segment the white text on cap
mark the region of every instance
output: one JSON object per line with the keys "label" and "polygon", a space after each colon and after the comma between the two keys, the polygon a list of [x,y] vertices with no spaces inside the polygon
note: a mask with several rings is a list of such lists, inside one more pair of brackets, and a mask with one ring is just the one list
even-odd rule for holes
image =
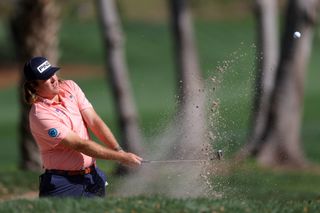
{"label": "white text on cap", "polygon": [[37,70],[41,73],[42,73],[50,67],[51,67],[51,64],[47,61],[44,62],[40,65],[37,67]]}

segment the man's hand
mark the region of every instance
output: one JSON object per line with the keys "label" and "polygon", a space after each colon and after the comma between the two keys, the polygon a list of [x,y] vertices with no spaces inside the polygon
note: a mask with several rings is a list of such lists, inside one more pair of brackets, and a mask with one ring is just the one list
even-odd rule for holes
{"label": "man's hand", "polygon": [[120,150],[122,156],[120,160],[119,159],[120,163],[121,163],[127,166],[134,167],[141,165],[141,161],[143,160],[142,158],[132,153],[126,152],[125,152],[121,150],[121,152]]}

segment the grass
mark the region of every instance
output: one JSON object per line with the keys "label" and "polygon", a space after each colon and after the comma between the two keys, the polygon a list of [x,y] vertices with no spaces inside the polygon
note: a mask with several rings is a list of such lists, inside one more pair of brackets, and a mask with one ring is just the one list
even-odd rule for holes
{"label": "grass", "polygon": [[[225,194],[220,199],[211,197],[178,199],[159,196],[145,196],[121,198],[111,196],[107,199],[95,199],[85,200],[65,199],[17,200],[0,202],[0,212],[41,212],[45,211],[60,212],[125,212],[319,212],[319,197],[320,185],[317,172],[275,172],[258,168],[254,163],[249,162],[234,168],[227,173],[212,177],[212,183],[219,183],[216,188]],[[219,121],[219,129],[220,137],[216,145],[224,149],[228,156],[240,147],[245,141],[248,128],[254,72],[254,55],[255,49],[252,45],[254,36],[253,22],[248,20],[223,23],[196,22],[196,35],[198,43],[201,68],[206,79],[215,76],[223,80],[213,98],[219,98],[221,102]],[[169,25],[162,23],[125,22],[124,29],[127,39],[127,48],[126,53],[132,86],[143,132],[147,137],[160,133],[173,115],[176,102],[175,68],[173,50]],[[19,160],[17,127],[19,115],[17,92],[15,87],[0,90],[1,107],[0,114],[0,135],[1,139],[0,152],[0,172],[0,198],[11,195],[17,195],[37,189],[38,174],[19,171],[17,165]],[[103,66],[104,54],[98,24],[89,22],[65,22],[62,27],[61,38],[61,63],[82,63]],[[320,89],[318,68],[320,64],[318,58],[320,51],[318,38],[316,38],[308,74],[306,80],[304,113],[302,127],[303,148],[308,158],[315,163],[320,163],[319,148],[319,124],[320,116],[318,112],[320,105],[317,94]],[[84,77],[74,77],[100,114],[119,138],[114,106],[108,83],[100,76],[89,76]],[[11,46],[4,41],[3,25],[0,29],[0,44],[4,53]],[[230,64],[221,77],[217,72],[216,67],[226,62]],[[113,165],[101,163],[101,167],[110,174]],[[90,42],[90,45],[82,45]]]}
{"label": "grass", "polygon": [[317,212],[320,210],[319,205],[319,201],[296,201],[280,202],[273,200],[271,200],[264,202],[257,200],[249,202],[238,200],[219,199],[217,200],[204,198],[192,199],[171,199],[157,196],[155,197],[141,197],[119,198],[111,198],[107,200],[93,199],[95,200],[77,200],[77,202],[72,199],[47,199],[35,201],[31,201],[25,200],[8,202],[4,205],[0,207],[0,212],[66,212],[87,212],[88,208],[92,212],[146,212],[144,213],[169,212],[178,213],[182,212],[186,213],[199,212],[215,212],[219,213],[226,212],[237,212],[241,213],[256,212],[258,211],[262,213],[273,212],[291,213],[300,212]]}
{"label": "grass", "polygon": [[32,191],[37,191],[38,187],[38,174],[33,172],[25,171],[19,171],[15,170],[17,171],[9,171],[3,172],[3,170],[0,174],[0,198],[4,198],[12,196],[20,195],[27,192]]}
{"label": "grass", "polygon": [[[80,62],[87,63],[91,64],[102,63],[104,58],[102,44],[102,40],[100,36],[98,25],[96,22],[89,23],[85,24],[85,31],[83,27],[85,23],[79,22],[74,21],[72,22],[67,22],[63,24],[61,28],[60,39],[60,47],[63,48],[61,52],[61,64],[66,62],[71,63],[76,63]],[[91,45],[86,45],[89,41]]]}
{"label": "grass", "polygon": [[230,199],[259,200],[263,201],[274,200],[281,201],[296,200],[294,201],[303,200],[318,200],[320,195],[319,191],[320,185],[316,183],[319,176],[319,172],[304,171],[306,172],[296,171],[287,171],[276,170],[274,171],[267,169],[260,168],[250,161],[245,164],[235,164],[233,169],[229,170],[232,172],[225,175],[218,175],[213,178],[213,183],[218,183],[217,190],[223,192],[225,197]]}
{"label": "grass", "polygon": [[9,89],[6,89],[0,92],[2,100],[6,100],[1,103],[0,118],[1,116],[0,128],[1,142],[2,140],[0,152],[1,168],[4,169],[12,169],[16,167],[18,163],[18,147],[17,143],[18,139],[17,130],[19,113],[18,106],[17,95],[17,91],[14,87]]}

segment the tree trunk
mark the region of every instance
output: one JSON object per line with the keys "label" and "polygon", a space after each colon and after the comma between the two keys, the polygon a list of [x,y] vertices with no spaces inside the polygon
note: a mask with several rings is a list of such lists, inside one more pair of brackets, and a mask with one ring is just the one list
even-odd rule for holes
{"label": "tree trunk", "polygon": [[205,98],[204,87],[198,60],[192,24],[191,15],[189,9],[187,0],[177,0],[173,1],[169,1],[171,8],[171,15],[172,25],[177,62],[179,98],[178,115],[178,120],[177,118],[179,128],[181,128],[180,137],[175,145],[176,149],[171,155],[175,156],[180,155],[181,158],[189,158],[198,157],[199,153],[203,147],[201,146],[205,138],[205,118],[206,114],[204,109],[205,105]]}
{"label": "tree trunk", "polygon": [[[280,59],[275,81],[275,88],[271,97],[270,114],[267,123],[267,127],[258,150],[258,161],[264,165],[273,166],[288,166],[297,167],[307,165],[301,148],[300,133],[301,117],[303,105],[304,85],[304,79],[307,69],[307,65],[310,54],[313,35],[313,29],[317,18],[318,0],[293,0],[288,2],[285,29],[282,46]],[[302,36],[299,40],[292,37],[295,31],[301,32]]]}
{"label": "tree trunk", "polygon": [[122,145],[126,150],[140,154],[142,154],[141,136],[139,131],[138,118],[131,91],[130,80],[129,82],[128,72],[125,61],[123,34],[121,28],[121,24],[117,13],[117,9],[114,0],[97,0],[97,7],[99,14],[105,47],[107,54],[107,65],[111,80],[112,89],[118,112],[120,125],[122,136]]}
{"label": "tree trunk", "polygon": [[271,95],[275,85],[274,86],[277,65],[279,54],[278,29],[277,12],[277,0],[256,0],[254,9],[255,9],[257,32],[257,68],[255,90],[252,118],[252,124],[248,142],[240,153],[245,156],[256,153],[262,138],[263,133],[265,130],[269,112]]}
{"label": "tree trunk", "polygon": [[[56,64],[58,57],[58,43],[57,36],[59,27],[58,18],[58,9],[56,6],[54,1],[42,0],[21,0],[17,2],[16,11],[11,23],[11,30],[13,39],[15,44],[16,52],[21,69],[24,62],[35,56],[43,56],[48,58],[52,63]],[[23,98],[22,89],[24,78],[22,74],[19,86],[19,97],[21,110],[19,130],[20,136],[20,146],[21,158],[20,165],[23,169],[36,171],[41,169],[41,162],[38,148],[32,136],[30,131],[28,115],[30,107],[24,103]]]}

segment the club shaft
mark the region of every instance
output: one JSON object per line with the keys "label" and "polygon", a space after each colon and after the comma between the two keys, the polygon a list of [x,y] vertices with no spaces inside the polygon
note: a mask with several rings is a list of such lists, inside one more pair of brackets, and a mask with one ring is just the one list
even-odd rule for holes
{"label": "club shaft", "polygon": [[220,160],[222,159],[223,154],[222,150],[218,150],[218,152],[216,154],[215,158],[209,160],[199,159],[188,159],[172,160],[143,160],[142,163],[190,163],[203,162],[207,162],[211,161],[215,159]]}
{"label": "club shaft", "polygon": [[188,163],[197,162],[206,162],[210,160],[143,160],[142,163],[186,163],[190,162]]}

